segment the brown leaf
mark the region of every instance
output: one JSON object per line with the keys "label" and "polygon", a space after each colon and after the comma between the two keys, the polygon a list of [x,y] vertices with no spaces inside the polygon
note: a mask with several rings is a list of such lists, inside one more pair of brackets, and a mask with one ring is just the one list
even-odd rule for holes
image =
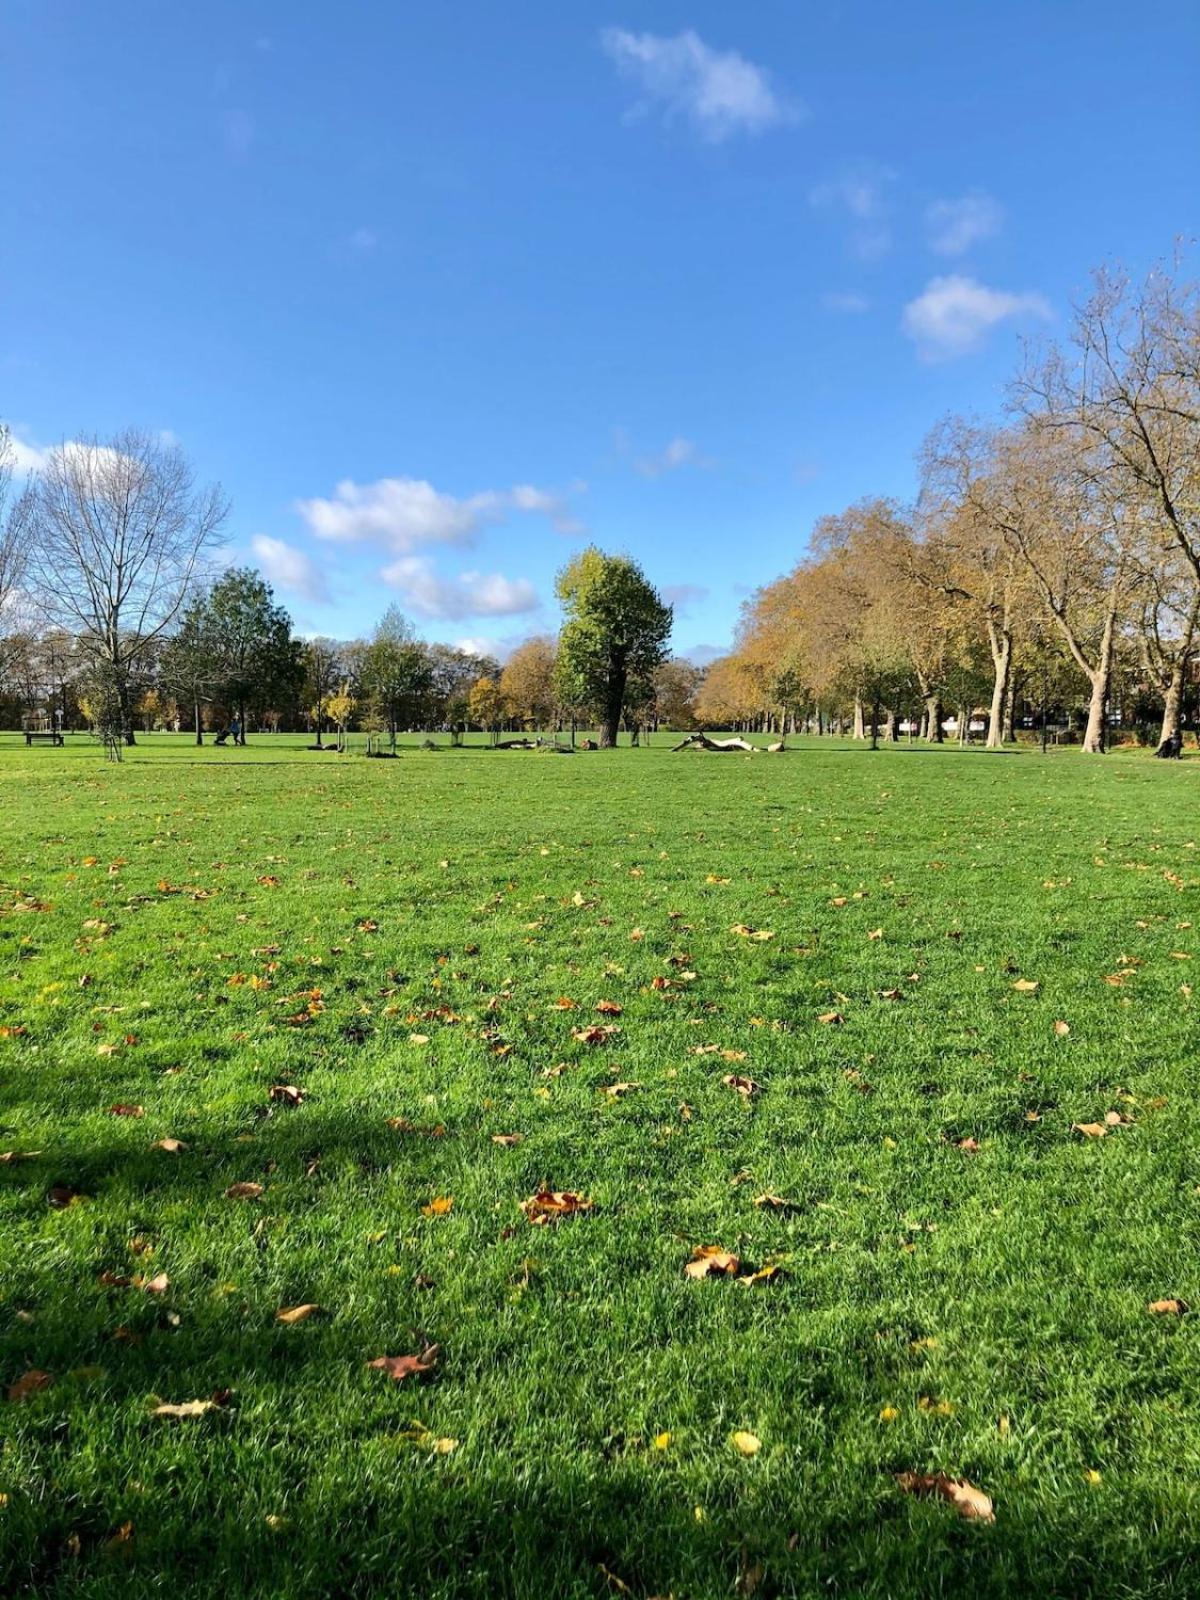
{"label": "brown leaf", "polygon": [[12,1150],[5,1152],[0,1152],[0,1164],[10,1164],[34,1159],[41,1155],[41,1151],[29,1151]]}
{"label": "brown leaf", "polygon": [[1153,1315],[1184,1315],[1188,1309],[1188,1302],[1175,1298],[1169,1298],[1149,1302],[1146,1309]]}
{"label": "brown leaf", "polygon": [[269,1088],[269,1100],[294,1107],[300,1105],[306,1097],[305,1092],[295,1085],[280,1083],[276,1083]]}
{"label": "brown leaf", "polygon": [[1088,1138],[1102,1138],[1108,1133],[1108,1129],[1104,1123],[1073,1123],[1070,1127],[1075,1131]]}
{"label": "brown leaf", "polygon": [[575,1000],[565,996],[562,996],[553,1003],[553,1008],[561,1010],[570,1010],[577,1009],[578,1004]]}
{"label": "brown leaf", "polygon": [[767,942],[776,936],[773,931],[762,929],[756,929],[744,924],[734,924],[729,931],[739,936],[757,942]]}
{"label": "brown leaf", "polygon": [[1070,1026],[1066,1021],[1058,1020],[1054,1024],[1054,1032],[1057,1036],[1064,1037],[1070,1034]]}
{"label": "brown leaf", "polygon": [[601,999],[594,1008],[596,1012],[604,1015],[617,1016],[622,1015],[623,1011],[623,1007],[618,1003],[607,999]]}
{"label": "brown leaf", "polygon": [[749,1077],[738,1074],[727,1074],[722,1077],[722,1083],[731,1088],[744,1098],[749,1098],[760,1092],[760,1085]]}
{"label": "brown leaf", "polygon": [[427,1217],[435,1217],[447,1215],[452,1209],[454,1202],[452,1196],[437,1196],[427,1204],[421,1207],[422,1214]]}
{"label": "brown leaf", "polygon": [[151,1415],[180,1419],[198,1417],[222,1408],[224,1400],[215,1395],[211,1398],[188,1401],[177,1404],[161,1403],[153,1408]]}
{"label": "brown leaf", "polygon": [[181,1152],[187,1148],[185,1142],[173,1137],[166,1137],[152,1144],[150,1148],[163,1150],[168,1153],[176,1154]]}
{"label": "brown leaf", "polygon": [[692,1260],[685,1265],[685,1275],[694,1279],[702,1279],[712,1276],[736,1277],[741,1267],[740,1258],[719,1246],[695,1246]]}
{"label": "brown leaf", "polygon": [[1014,981],[1012,987],[1015,991],[1023,993],[1032,993],[1037,991],[1040,986],[1039,982],[1021,978]]}
{"label": "brown leaf", "polygon": [[953,1504],[964,1518],[991,1523],[995,1521],[992,1501],[988,1496],[965,1479],[952,1479],[943,1474],[926,1475],[909,1472],[895,1474],[895,1480],[902,1491],[915,1496],[940,1496]]}
{"label": "brown leaf", "polygon": [[904,1001],[904,996],[903,991],[898,988],[885,989],[879,992],[879,998],[890,1001]]}
{"label": "brown leaf", "polygon": [[638,1082],[622,1081],[613,1084],[601,1087],[600,1092],[612,1098],[619,1098],[631,1091],[638,1089],[643,1086]]}
{"label": "brown leaf", "polygon": [[393,1380],[399,1382],[413,1376],[421,1376],[432,1372],[436,1366],[439,1346],[430,1345],[419,1355],[381,1356],[372,1360],[367,1363],[368,1368],[384,1371]]}
{"label": "brown leaf", "polygon": [[115,1116],[138,1118],[144,1117],[144,1107],[137,1104],[117,1103],[108,1108],[109,1114]]}
{"label": "brown leaf", "polygon": [[224,1193],[226,1198],[235,1199],[257,1199],[263,1192],[263,1185],[253,1182],[237,1182],[228,1187]]}
{"label": "brown leaf", "polygon": [[828,1025],[839,1025],[844,1024],[845,1018],[840,1012],[834,1011],[830,1011],[818,1015],[817,1019],[818,1023]]}
{"label": "brown leaf", "polygon": [[522,1143],[524,1135],[520,1133],[512,1133],[504,1134],[492,1134],[491,1141],[502,1148],[510,1148]]}
{"label": "brown leaf", "polygon": [[51,1386],[54,1381],[53,1375],[48,1372],[36,1369],[29,1369],[9,1387],[6,1395],[10,1401],[21,1401],[35,1393]]}
{"label": "brown leaf", "polygon": [[957,1143],[957,1148],[965,1152],[974,1154],[979,1152],[980,1146],[974,1138],[969,1137],[961,1139]]}
{"label": "brown leaf", "polygon": [[771,1282],[784,1275],[784,1268],[779,1263],[769,1263],[754,1271],[739,1276],[738,1281],[743,1284],[748,1285]]}
{"label": "brown leaf", "polygon": [[578,1028],[572,1030],[572,1037],[578,1041],[592,1045],[604,1044],[613,1035],[621,1030],[614,1025],[596,1025]]}
{"label": "brown leaf", "polygon": [[321,1307],[314,1303],[305,1303],[291,1307],[283,1307],[276,1313],[276,1320],[282,1324],[291,1325],[305,1321],[311,1316],[321,1311]]}
{"label": "brown leaf", "polygon": [[169,1286],[170,1281],[168,1275],[163,1271],[150,1278],[135,1277],[132,1284],[144,1292],[157,1295],[165,1292]]}
{"label": "brown leaf", "polygon": [[797,1212],[800,1208],[799,1203],[769,1192],[756,1196],[752,1202],[757,1208],[783,1213]]}
{"label": "brown leaf", "polygon": [[574,1192],[541,1190],[519,1204],[531,1225],[545,1225],[562,1217],[592,1210],[595,1202]]}
{"label": "brown leaf", "polygon": [[82,1201],[86,1197],[69,1185],[60,1184],[52,1186],[47,1195],[48,1202],[51,1207],[57,1209],[66,1209]]}

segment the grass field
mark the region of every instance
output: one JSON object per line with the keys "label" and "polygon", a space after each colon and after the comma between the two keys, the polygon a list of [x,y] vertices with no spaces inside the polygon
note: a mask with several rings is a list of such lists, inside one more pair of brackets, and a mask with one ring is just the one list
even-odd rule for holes
{"label": "grass field", "polygon": [[[89,746],[0,752],[0,1150],[28,1156],[0,1164],[0,1379],[25,1397],[0,1402],[0,1593],[48,1596],[667,1596],[1194,1596],[1200,1450],[1200,1150],[1196,1104],[1200,762],[805,745],[783,757],[670,755],[665,747],[590,756],[408,750],[395,762],[311,755],[283,738],[219,753],[159,736],[111,767]],[[990,1526],[897,1486],[903,1471],[967,1478],[995,1501]],[[579,1192],[593,1209],[536,1227],[519,1205],[541,1188]],[[734,1251],[754,1283],[684,1273],[703,1245]],[[396,1382],[368,1361],[439,1347],[434,1370]],[[154,1409],[217,1396],[201,1416],[175,1418]],[[1197,1313],[1149,1312],[1163,1298],[1193,1303]],[[311,1304],[322,1311],[285,1325],[279,1309]]]}

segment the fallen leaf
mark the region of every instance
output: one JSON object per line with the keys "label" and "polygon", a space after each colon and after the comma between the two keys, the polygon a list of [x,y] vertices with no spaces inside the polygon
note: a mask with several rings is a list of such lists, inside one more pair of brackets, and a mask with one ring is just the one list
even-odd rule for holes
{"label": "fallen leaf", "polygon": [[974,1154],[979,1152],[980,1146],[974,1138],[969,1137],[961,1139],[957,1143],[957,1148],[965,1152]]}
{"label": "fallen leaf", "polygon": [[902,1491],[915,1496],[938,1495],[952,1503],[964,1518],[991,1523],[995,1521],[992,1501],[988,1496],[965,1479],[952,1479],[943,1474],[926,1475],[909,1472],[895,1474],[895,1480]]}
{"label": "fallen leaf", "polygon": [[144,1116],[144,1107],[136,1104],[119,1103],[108,1107],[109,1115],[125,1117],[140,1118]]}
{"label": "fallen leaf", "polygon": [[612,1098],[618,1098],[631,1091],[639,1089],[642,1085],[638,1082],[622,1081],[606,1086],[602,1086],[600,1092]]}
{"label": "fallen leaf", "polygon": [[153,1408],[152,1415],[181,1419],[198,1417],[221,1408],[223,1402],[214,1397],[207,1399],[201,1399],[184,1402],[178,1404],[162,1403]]}
{"label": "fallen leaf", "polygon": [[562,1217],[592,1210],[595,1203],[575,1192],[541,1190],[520,1203],[520,1208],[532,1225],[545,1225]]}
{"label": "fallen leaf", "polygon": [[800,1209],[799,1202],[793,1201],[772,1193],[767,1192],[759,1195],[752,1200],[753,1205],[759,1208],[784,1213],[794,1212]]}
{"label": "fallen leaf", "polygon": [[1025,979],[1016,979],[1012,985],[1012,987],[1015,991],[1023,993],[1032,993],[1037,991],[1040,986],[1039,982]]}
{"label": "fallen leaf", "polygon": [[845,1018],[842,1014],[836,1011],[830,1011],[818,1015],[816,1020],[821,1024],[830,1025],[839,1025],[844,1024]]}
{"label": "fallen leaf", "polygon": [[52,1186],[47,1195],[47,1199],[50,1206],[55,1209],[67,1209],[83,1201],[86,1197],[69,1185],[60,1184]]}
{"label": "fallen leaf", "polygon": [[1064,1037],[1069,1035],[1071,1030],[1069,1024],[1061,1019],[1054,1022],[1054,1031],[1057,1036]]}
{"label": "fallen leaf", "polygon": [[491,1142],[503,1148],[510,1148],[520,1144],[524,1136],[520,1133],[504,1133],[491,1135]]}
{"label": "fallen leaf", "polygon": [[738,1452],[744,1456],[752,1456],[758,1453],[761,1448],[761,1439],[753,1433],[745,1430],[737,1430],[731,1436],[731,1441]]}
{"label": "fallen leaf", "polygon": [[29,1151],[12,1150],[5,1152],[0,1152],[0,1164],[10,1164],[34,1159],[41,1155],[41,1151]]}
{"label": "fallen leaf", "polygon": [[276,1083],[269,1088],[269,1100],[282,1103],[294,1107],[300,1105],[306,1097],[305,1092],[293,1084]]}
{"label": "fallen leaf", "polygon": [[224,1193],[226,1198],[235,1199],[256,1199],[263,1193],[263,1185],[253,1182],[237,1182],[228,1187]]}
{"label": "fallen leaf", "polygon": [[454,1202],[452,1196],[437,1196],[429,1203],[421,1207],[422,1214],[427,1217],[434,1217],[447,1215],[452,1209]]}
{"label": "fallen leaf", "polygon": [[296,1324],[304,1321],[323,1309],[316,1303],[305,1303],[291,1307],[283,1307],[276,1313],[276,1321],[288,1325]]}
{"label": "fallen leaf", "polygon": [[30,1369],[8,1387],[7,1398],[14,1402],[23,1400],[35,1393],[50,1387],[54,1381],[53,1375],[48,1372],[36,1369]]}
{"label": "fallen leaf", "polygon": [[606,999],[602,999],[595,1007],[596,1012],[605,1015],[618,1016],[623,1014],[623,1008],[619,1003]]}
{"label": "fallen leaf", "polygon": [[694,1279],[701,1279],[713,1276],[735,1277],[739,1272],[741,1264],[739,1257],[719,1246],[712,1245],[694,1247],[692,1260],[685,1265],[685,1275]]}
{"label": "fallen leaf", "polygon": [[168,1276],[164,1271],[148,1279],[135,1277],[132,1284],[144,1292],[157,1295],[165,1292],[169,1286],[170,1281]]}
{"label": "fallen leaf", "polygon": [[776,936],[773,931],[753,928],[744,924],[734,924],[730,931],[739,936],[753,941],[764,942],[772,939]]}
{"label": "fallen leaf", "polygon": [[653,1442],[654,1448],[660,1451],[665,1451],[669,1446],[672,1440],[672,1434],[668,1431],[664,1431],[655,1435]]}
{"label": "fallen leaf", "polygon": [[1104,1123],[1073,1123],[1070,1127],[1075,1131],[1088,1138],[1102,1138],[1108,1133],[1108,1129]]}
{"label": "fallen leaf", "polygon": [[738,1276],[738,1281],[744,1285],[751,1286],[761,1283],[769,1283],[785,1275],[783,1267],[777,1263],[768,1263],[755,1271]]}
{"label": "fallen leaf", "polygon": [[1150,1302],[1147,1306],[1148,1312],[1155,1315],[1184,1315],[1188,1309],[1188,1303],[1178,1298],[1168,1298]]}
{"label": "fallen leaf", "polygon": [[164,1137],[151,1145],[151,1149],[160,1149],[168,1153],[176,1154],[181,1152],[187,1148],[185,1141],[172,1137]]}
{"label": "fallen leaf", "polygon": [[367,1362],[368,1368],[384,1371],[393,1380],[399,1382],[413,1376],[422,1376],[433,1371],[437,1363],[439,1347],[431,1344],[419,1355],[382,1356]]}
{"label": "fallen leaf", "polygon": [[760,1085],[748,1077],[737,1074],[725,1074],[721,1080],[724,1085],[734,1090],[744,1098],[750,1098],[760,1091]]}

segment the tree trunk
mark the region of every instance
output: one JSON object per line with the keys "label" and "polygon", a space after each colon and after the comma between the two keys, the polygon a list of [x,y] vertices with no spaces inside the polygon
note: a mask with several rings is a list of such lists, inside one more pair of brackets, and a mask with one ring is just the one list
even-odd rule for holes
{"label": "tree trunk", "polygon": [[1009,698],[1009,688],[1011,676],[1011,656],[1012,638],[1007,629],[999,628],[989,620],[988,631],[994,671],[994,677],[986,742],[987,748],[1001,748],[1005,740],[1005,719]]}
{"label": "tree trunk", "polygon": [[897,717],[894,709],[889,708],[885,714],[883,736],[886,743],[897,743]]}
{"label": "tree trunk", "polygon": [[610,674],[608,682],[605,703],[598,733],[598,744],[601,749],[616,748],[618,741],[618,732],[622,714],[626,682],[624,672],[615,672]]}
{"label": "tree trunk", "polygon": [[197,699],[194,703],[194,712],[195,742],[197,746],[203,746],[203,738],[201,709],[199,701]]}
{"label": "tree trunk", "polygon": [[1010,744],[1015,743],[1015,718],[1016,682],[1014,675],[1010,670],[1008,688],[1005,696],[1002,729],[1001,737],[1004,743]]}
{"label": "tree trunk", "polygon": [[925,726],[923,730],[923,736],[927,742],[938,743],[943,742],[942,719],[943,711],[941,699],[937,694],[932,694],[925,697]]}
{"label": "tree trunk", "polygon": [[1168,739],[1174,739],[1180,734],[1184,680],[1191,657],[1182,651],[1176,661],[1168,684],[1165,691],[1164,706],[1159,742],[1160,747]]}
{"label": "tree trunk", "polygon": [[856,693],[854,700],[854,716],[852,737],[856,740],[862,740],[866,737],[864,719],[864,710],[861,696]]}

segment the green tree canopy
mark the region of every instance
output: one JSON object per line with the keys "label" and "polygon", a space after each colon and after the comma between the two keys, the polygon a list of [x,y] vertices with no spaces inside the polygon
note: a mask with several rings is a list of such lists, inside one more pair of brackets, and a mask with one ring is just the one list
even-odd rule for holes
{"label": "green tree canopy", "polygon": [[592,545],[575,557],[559,574],[555,589],[566,616],[560,636],[556,675],[560,697],[566,705],[595,710],[599,720],[600,747],[614,747],[630,684],[647,683],[665,658],[674,615],[636,563],[626,557],[608,555]]}

